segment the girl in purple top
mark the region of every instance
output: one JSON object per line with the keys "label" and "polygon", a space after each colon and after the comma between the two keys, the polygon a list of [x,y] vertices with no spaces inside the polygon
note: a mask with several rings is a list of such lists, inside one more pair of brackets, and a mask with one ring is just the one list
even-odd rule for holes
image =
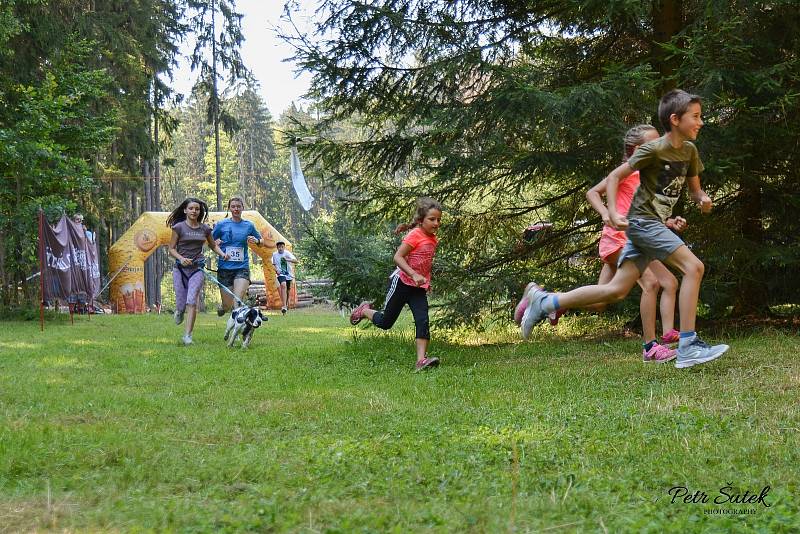
{"label": "girl in purple top", "polygon": [[169,253],[176,261],[173,271],[173,280],[176,299],[175,322],[180,325],[184,318],[184,312],[188,311],[182,341],[184,345],[192,345],[192,333],[196,316],[196,305],[198,296],[204,281],[202,270],[204,262],[203,247],[204,242],[221,257],[227,260],[229,256],[220,249],[211,236],[212,229],[204,223],[208,215],[207,205],[201,200],[190,197],[185,200],[172,212],[167,220],[167,225],[173,229],[169,245]]}

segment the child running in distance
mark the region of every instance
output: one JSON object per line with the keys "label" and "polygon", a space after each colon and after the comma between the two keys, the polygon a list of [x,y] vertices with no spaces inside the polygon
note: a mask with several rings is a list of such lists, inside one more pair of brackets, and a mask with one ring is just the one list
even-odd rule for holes
{"label": "child running in distance", "polygon": [[[656,258],[681,272],[683,276],[679,294],[680,326],[679,342],[675,367],[685,368],[717,359],[730,348],[724,344],[709,346],[695,332],[696,308],[705,266],[666,224],[686,182],[693,200],[699,204],[702,214],[710,213],[712,206],[711,198],[701,189],[699,174],[704,169],[694,142],[703,123],[701,116],[701,98],[681,90],[673,90],[664,95],[659,103],[658,116],[667,134],[640,146],[629,159],[607,177],[608,223],[617,230],[626,230],[628,240],[620,255],[617,271],[608,284],[581,287],[565,293],[549,293],[535,285],[527,293],[529,300],[521,322],[522,337],[527,339],[534,325],[542,321],[550,312],[562,308],[577,308],[617,302],[625,298],[650,263]],[[636,170],[640,171],[641,184],[634,195],[627,219],[617,212],[618,183]]]}
{"label": "child running in distance", "polygon": [[410,229],[393,257],[398,268],[392,273],[383,311],[371,310],[369,302],[363,302],[351,313],[350,323],[356,326],[364,317],[381,329],[388,330],[394,325],[405,304],[409,304],[415,323],[416,363],[415,367],[417,371],[438,366],[439,358],[429,357],[427,352],[430,336],[427,294],[430,290],[432,263],[438,243],[436,236],[441,222],[442,208],[439,202],[429,198],[419,198],[417,204],[417,208],[412,223],[398,226],[394,233],[398,234]]}
{"label": "child running in distance", "polygon": [[279,240],[276,244],[276,251],[272,255],[272,263],[275,270],[279,288],[279,293],[281,301],[281,312],[284,316],[287,313],[292,281],[294,280],[294,270],[292,265],[300,262],[297,259],[292,253],[285,249],[285,243]]}
{"label": "child running in distance", "polygon": [[203,251],[203,243],[207,244],[214,252],[224,259],[228,260],[228,255],[220,249],[212,237],[212,229],[204,223],[208,215],[207,205],[201,200],[190,197],[183,201],[169,216],[166,223],[172,230],[168,253],[176,260],[173,272],[173,280],[176,300],[175,323],[179,325],[184,321],[184,312],[187,315],[182,343],[187,346],[192,344],[192,336],[196,315],[197,299],[204,282],[203,268],[204,264]]}
{"label": "child running in distance", "polygon": [[[643,362],[664,363],[675,359],[676,351],[668,347],[668,343],[678,343],[680,333],[674,329],[675,300],[678,287],[678,282],[674,275],[658,260],[652,260],[644,271],[638,281],[642,291],[640,302],[640,310],[643,332]],[[601,181],[587,192],[586,196],[593,207],[601,216],[604,223],[599,245],[599,254],[603,265],[598,281],[600,285],[610,282],[617,270],[619,258],[627,240],[626,232],[610,227],[609,211],[604,203],[601,195],[606,193],[608,178]],[[623,140],[623,161],[628,161],[638,147],[643,144],[660,138],[657,131],[652,125],[642,124],[629,129]],[[635,192],[640,184],[639,171],[635,171],[620,181],[618,185],[616,211],[622,218],[627,215]],[[659,345],[656,338],[656,310],[661,289],[660,310],[663,336]],[[680,217],[667,219],[666,226],[672,230],[681,231],[687,226],[685,220]],[[600,304],[590,308],[596,311],[604,311],[607,304]]]}

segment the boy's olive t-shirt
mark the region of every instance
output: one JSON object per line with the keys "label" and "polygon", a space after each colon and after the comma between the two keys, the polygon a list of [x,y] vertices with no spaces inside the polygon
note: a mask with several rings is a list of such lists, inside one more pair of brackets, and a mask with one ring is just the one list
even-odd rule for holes
{"label": "boy's olive t-shirt", "polygon": [[628,160],[628,164],[634,169],[640,171],[640,185],[633,198],[627,218],[659,219],[664,223],[672,215],[672,211],[679,198],[684,183],[687,177],[697,176],[705,169],[699,157],[698,151],[693,143],[685,140],[681,148],[674,148],[667,137],[664,136],[640,146]]}

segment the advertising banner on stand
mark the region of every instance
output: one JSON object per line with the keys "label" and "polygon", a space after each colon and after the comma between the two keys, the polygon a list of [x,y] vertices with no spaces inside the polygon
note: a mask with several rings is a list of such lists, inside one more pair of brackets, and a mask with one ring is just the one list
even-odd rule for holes
{"label": "advertising banner on stand", "polygon": [[63,215],[56,225],[52,226],[46,223],[42,225],[43,255],[43,300],[49,302],[58,299],[71,303],[89,304],[96,298],[100,288],[99,253],[97,245],[88,238],[85,228]]}

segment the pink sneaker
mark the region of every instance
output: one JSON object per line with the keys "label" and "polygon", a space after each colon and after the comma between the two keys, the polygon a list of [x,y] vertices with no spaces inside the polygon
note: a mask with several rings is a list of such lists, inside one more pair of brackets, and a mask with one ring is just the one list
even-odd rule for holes
{"label": "pink sneaker", "polygon": [[357,325],[364,317],[364,311],[370,308],[370,302],[365,301],[355,308],[351,314],[350,321],[352,325]]}
{"label": "pink sneaker", "polygon": [[676,358],[677,351],[656,343],[655,342],[649,351],[642,351],[643,362],[647,362],[666,363]]}
{"label": "pink sneaker", "polygon": [[426,356],[424,359],[416,361],[415,370],[418,372],[430,368],[437,367],[439,364],[439,359],[436,357],[432,357]]}
{"label": "pink sneaker", "polygon": [[662,344],[666,344],[675,343],[679,342],[680,334],[679,330],[674,328],[666,332],[662,337]]}

